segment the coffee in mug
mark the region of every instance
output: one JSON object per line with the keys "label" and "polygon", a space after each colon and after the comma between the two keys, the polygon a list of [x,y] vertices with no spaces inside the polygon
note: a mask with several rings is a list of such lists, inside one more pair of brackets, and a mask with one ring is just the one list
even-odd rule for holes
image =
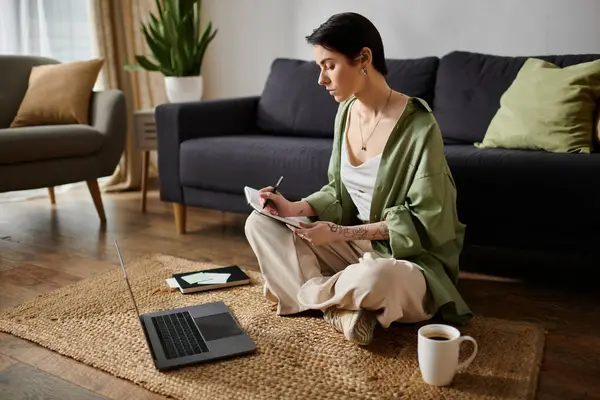
{"label": "coffee in mug", "polygon": [[[476,340],[469,336],[461,336],[460,332],[455,328],[447,325],[439,324],[430,324],[420,328],[418,332],[418,358],[420,371],[425,382],[431,385],[440,386],[445,386],[451,383],[455,374],[467,368],[471,363],[475,357],[478,351],[478,346]],[[470,357],[465,361],[459,364],[459,346],[464,340],[471,341],[474,345],[474,350]]]}
{"label": "coffee in mug", "polygon": [[435,335],[435,334],[432,336],[427,336],[429,339],[439,341],[450,340],[450,338],[445,336],[441,336],[440,334]]}

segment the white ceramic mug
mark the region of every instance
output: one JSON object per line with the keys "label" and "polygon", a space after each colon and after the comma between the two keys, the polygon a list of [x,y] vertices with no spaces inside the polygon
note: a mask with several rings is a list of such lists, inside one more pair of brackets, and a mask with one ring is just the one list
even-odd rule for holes
{"label": "white ceramic mug", "polygon": [[[420,371],[425,382],[431,385],[440,386],[450,385],[456,373],[461,371],[468,367],[474,359],[478,351],[478,346],[476,340],[469,336],[461,336],[459,330],[451,326],[440,324],[430,324],[420,328],[418,332],[418,358]],[[459,364],[459,348],[461,343],[465,341],[471,341],[474,345],[474,350],[470,357],[465,361]]]}

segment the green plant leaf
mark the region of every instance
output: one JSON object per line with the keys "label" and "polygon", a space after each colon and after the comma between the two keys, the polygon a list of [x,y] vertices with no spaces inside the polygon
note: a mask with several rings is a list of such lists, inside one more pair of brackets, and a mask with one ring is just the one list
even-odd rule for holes
{"label": "green plant leaf", "polygon": [[140,66],[144,69],[150,71],[159,71],[161,70],[159,66],[155,64],[148,60],[145,56],[137,55],[135,57]]}
{"label": "green plant leaf", "polygon": [[185,32],[186,38],[189,40],[182,41],[185,50],[186,60],[186,75],[198,75],[199,72],[195,62],[197,58],[197,50],[196,41],[194,41],[193,37],[195,33],[195,26],[196,26],[193,13],[193,9],[188,15]]}
{"label": "green plant leaf", "polygon": [[153,34],[156,38],[159,38],[164,41],[164,31],[162,25],[159,21],[154,15],[154,14],[150,13],[149,16],[149,20],[148,25]]}
{"label": "green plant leaf", "polygon": [[145,69],[139,65],[137,64],[128,64],[123,68],[127,71],[133,72],[136,71],[144,71]]}
{"label": "green plant leaf", "polygon": [[197,60],[199,68],[201,74],[201,68],[206,50],[208,46],[212,41],[215,37],[219,29],[217,29],[210,35],[210,31],[212,24],[210,23],[205,31],[201,40],[198,44],[197,56]]}
{"label": "green plant leaf", "polygon": [[155,0],[157,11],[161,20],[164,18],[164,9],[161,1],[159,0]]}
{"label": "green plant leaf", "polygon": [[195,9],[194,10],[194,38],[193,43],[197,43],[198,39],[200,36],[200,30],[201,14],[202,0],[197,0]]}
{"label": "green plant leaf", "polygon": [[178,22],[176,17],[177,11],[176,3],[171,1],[171,7],[165,9],[165,20],[164,18],[165,35],[166,39],[169,44],[170,54],[170,64],[172,67],[173,71],[176,76],[180,76],[183,63],[180,47],[181,46],[178,42],[179,36],[177,30],[178,26]]}
{"label": "green plant leaf", "polygon": [[161,45],[164,49],[168,49],[168,43],[165,39],[164,36],[161,31],[162,29],[159,27],[157,27],[150,25],[148,27],[150,31],[149,32],[151,35],[153,41],[155,41]]}
{"label": "green plant leaf", "polygon": [[148,46],[152,55],[159,65],[164,65],[168,62],[169,56],[169,51],[167,47],[163,45],[161,41],[154,38],[150,34],[145,26],[144,26],[142,30]]}
{"label": "green plant leaf", "polygon": [[[141,29],[149,49],[158,64],[165,70],[171,70],[171,68],[169,53],[169,45],[165,37],[163,25],[155,15],[151,11],[148,15],[146,26],[142,24],[142,29]],[[164,16],[163,8],[160,8],[160,13]]]}
{"label": "green plant leaf", "polygon": [[168,76],[187,76],[200,74],[204,55],[208,46],[214,38],[217,32],[213,30],[211,21],[202,33],[201,24],[201,0],[155,0],[156,6],[156,13],[148,13],[145,24],[141,24],[141,30],[149,51],[149,58],[144,57],[139,60],[140,67],[126,66],[127,70],[137,70],[141,68],[154,71],[159,71]]}
{"label": "green plant leaf", "polygon": [[205,49],[208,45],[211,32],[212,28],[212,22],[209,22],[207,27],[204,32],[197,44],[197,53],[200,57],[203,53],[203,49]]}

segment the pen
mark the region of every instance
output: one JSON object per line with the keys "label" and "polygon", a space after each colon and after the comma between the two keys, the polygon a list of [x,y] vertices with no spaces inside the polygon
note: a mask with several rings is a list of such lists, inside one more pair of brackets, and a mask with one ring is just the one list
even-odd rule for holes
{"label": "pen", "polygon": [[[278,187],[282,181],[283,180],[283,176],[282,175],[279,179],[271,192],[272,193],[276,193]],[[267,203],[267,201],[266,200],[263,206],[263,210],[266,207]]]}

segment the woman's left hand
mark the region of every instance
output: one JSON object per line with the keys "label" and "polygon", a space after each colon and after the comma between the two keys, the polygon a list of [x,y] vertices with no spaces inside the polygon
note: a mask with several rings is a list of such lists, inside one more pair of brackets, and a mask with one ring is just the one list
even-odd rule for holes
{"label": "woman's left hand", "polygon": [[339,232],[339,226],[330,222],[320,221],[313,223],[307,223],[299,222],[303,229],[300,229],[290,226],[290,229],[301,238],[314,245],[322,245],[341,240],[342,237]]}

